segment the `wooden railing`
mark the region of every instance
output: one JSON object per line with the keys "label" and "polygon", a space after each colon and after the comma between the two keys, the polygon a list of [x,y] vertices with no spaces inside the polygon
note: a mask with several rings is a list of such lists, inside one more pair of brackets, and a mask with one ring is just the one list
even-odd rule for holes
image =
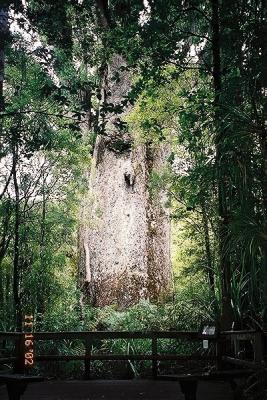
{"label": "wooden railing", "polygon": [[[241,367],[253,369],[265,368],[264,361],[264,343],[267,339],[267,332],[263,332],[252,330],[241,330],[239,331],[228,331],[222,332],[221,336],[224,338],[224,348],[226,348],[225,354],[222,354],[221,359],[222,363],[226,363],[231,364],[237,367]],[[242,347],[241,343],[244,341],[250,342],[252,350],[252,354],[249,361],[242,356]],[[227,342],[231,341],[232,355],[227,354],[227,348],[229,348],[229,344],[227,347]]]}
{"label": "wooden railing", "polygon": [[[263,362],[263,334],[255,331],[234,331],[222,332],[216,338],[212,339],[216,351],[212,356],[208,354],[193,354],[189,355],[179,354],[160,354],[158,344],[158,340],[170,339],[179,340],[183,339],[192,342],[203,340],[197,331],[160,331],[140,332],[134,331],[130,332],[126,331],[117,332],[113,331],[90,331],[88,332],[37,332],[33,333],[33,338],[35,346],[34,362],[45,361],[59,361],[82,360],[85,364],[85,378],[89,380],[91,366],[91,362],[96,360],[117,361],[143,361],[148,360],[152,362],[152,374],[153,378],[157,378],[159,361],[167,361],[206,360],[213,360],[217,367],[222,368],[223,362],[245,367],[258,367]],[[132,340],[145,339],[151,341],[150,354],[114,354],[107,352],[99,354],[92,352],[92,345],[94,341],[109,340],[115,340],[118,339]],[[13,364],[14,371],[22,373],[25,369],[25,333],[12,333],[0,332],[0,340],[12,341],[15,345],[15,352],[9,357],[0,357],[0,364]],[[36,349],[38,342],[51,340],[55,341],[68,340],[81,340],[84,344],[84,354],[37,354]],[[243,340],[249,340],[253,344],[254,358],[250,361],[242,360],[238,358],[238,350],[239,342]],[[227,350],[229,348],[229,342],[234,350],[230,356]]]}
{"label": "wooden railing", "polygon": [[[89,379],[90,375],[91,362],[96,360],[117,361],[146,361],[148,360],[152,362],[152,376],[156,379],[158,370],[158,361],[168,361],[203,360],[214,360],[215,357],[208,355],[193,354],[189,355],[177,354],[159,354],[158,347],[158,340],[171,339],[178,340],[183,339],[192,342],[200,341],[201,339],[198,332],[194,331],[161,331],[139,332],[135,331],[131,332],[125,331],[118,332],[112,331],[90,331],[88,332],[36,332],[33,334],[35,346],[38,342],[51,340],[55,341],[66,340],[81,340],[84,344],[84,354],[69,354],[65,355],[55,354],[41,354],[35,353],[34,358],[35,362],[42,361],[60,361],[81,360],[85,362],[85,377]],[[109,352],[98,354],[92,353],[92,345],[94,341],[107,340],[116,340],[114,339],[136,340],[145,339],[151,341],[150,354],[113,354]],[[0,332],[0,340],[3,339],[15,342],[15,354],[11,357],[0,358],[0,364],[13,362],[15,372],[20,372],[24,371],[24,358],[25,352],[24,337],[24,333],[8,333]]]}

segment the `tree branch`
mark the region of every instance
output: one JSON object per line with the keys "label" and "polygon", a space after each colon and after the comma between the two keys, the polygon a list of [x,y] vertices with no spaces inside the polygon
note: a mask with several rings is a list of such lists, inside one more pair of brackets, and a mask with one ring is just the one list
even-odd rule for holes
{"label": "tree branch", "polygon": [[2,199],[4,195],[7,190],[12,177],[13,171],[13,167],[12,167],[8,178],[1,194],[0,195],[0,200]]}
{"label": "tree branch", "polygon": [[36,114],[40,114],[48,116],[53,116],[55,117],[69,119],[80,122],[81,121],[77,118],[76,118],[62,114],[58,114],[48,113],[44,111],[29,110],[25,110],[25,111],[0,112],[0,118],[3,117],[8,116],[6,117],[12,116],[16,116],[16,115],[32,113]]}
{"label": "tree branch", "polygon": [[186,31],[179,29],[179,32],[192,36],[197,37],[202,39],[206,39],[208,41],[212,43],[212,40],[207,36],[195,33],[196,32]]}
{"label": "tree branch", "polygon": [[207,14],[205,12],[198,8],[194,6],[188,8],[182,11],[186,12],[191,11],[195,11],[201,14],[209,23],[211,22],[211,18],[207,16]]}

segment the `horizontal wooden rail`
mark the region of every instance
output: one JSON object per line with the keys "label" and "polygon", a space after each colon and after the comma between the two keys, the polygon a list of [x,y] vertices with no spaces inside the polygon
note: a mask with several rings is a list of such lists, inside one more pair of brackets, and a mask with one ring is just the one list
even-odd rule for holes
{"label": "horizontal wooden rail", "polygon": [[222,331],[220,332],[220,336],[225,336],[242,335],[242,334],[249,335],[249,334],[253,335],[259,331],[253,330],[245,330],[233,331],[229,330],[231,331]]}
{"label": "horizontal wooden rail", "polygon": [[34,332],[34,336],[35,340],[51,340],[70,339],[93,340],[97,339],[102,340],[109,339],[178,339],[199,340],[199,333],[195,331],[134,331],[98,331],[76,332],[71,332],[68,331],[64,332]]}
{"label": "horizontal wooden rail", "polygon": [[104,354],[80,355],[39,355],[35,357],[35,361],[63,361],[80,360],[84,360],[88,359],[93,361],[97,360],[114,361],[123,361],[123,360],[127,361],[129,360],[134,361],[138,360],[143,361],[147,360],[149,361],[156,360],[160,361],[167,360],[183,361],[192,360],[214,360],[214,357],[209,356],[193,355],[186,355],[164,354],[159,354],[154,356],[145,354],[109,354]]}
{"label": "horizontal wooden rail", "polygon": [[3,358],[5,357],[0,357],[0,364],[11,363],[15,361],[16,361],[16,357],[11,357]]}
{"label": "horizontal wooden rail", "polygon": [[[180,339],[199,340],[200,336],[199,332],[195,331],[125,331],[62,331],[60,332],[34,332],[34,336],[36,340],[61,339],[105,339],[151,339],[155,338],[160,339]],[[239,331],[224,331],[220,332],[220,337],[234,336],[245,335],[253,335],[258,332],[254,330],[241,330]],[[0,332],[0,339],[18,340],[24,332]],[[267,332],[263,332],[264,335],[267,336]]]}
{"label": "horizontal wooden rail", "polygon": [[263,367],[262,363],[258,363],[254,361],[250,361],[239,359],[232,357],[227,356],[223,356],[222,359],[223,361],[234,365],[258,370],[259,368]]}
{"label": "horizontal wooden rail", "polygon": [[19,340],[22,334],[21,332],[1,332],[0,330],[0,340],[6,339],[11,340],[15,340],[13,341]]}

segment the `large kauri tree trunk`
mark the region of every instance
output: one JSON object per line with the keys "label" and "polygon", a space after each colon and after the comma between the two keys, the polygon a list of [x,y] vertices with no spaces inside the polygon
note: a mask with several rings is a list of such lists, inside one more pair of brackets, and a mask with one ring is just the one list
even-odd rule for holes
{"label": "large kauri tree trunk", "polygon": [[[160,192],[156,198],[151,196],[149,189],[150,173],[163,167],[167,156],[167,150],[162,147],[149,144],[136,144],[130,134],[121,129],[122,121],[115,112],[111,112],[106,116],[105,125],[105,132],[98,136],[95,146],[89,181],[89,193],[84,205],[82,215],[82,226],[79,239],[80,249],[80,268],[85,296],[94,306],[102,306],[116,304],[122,308],[136,303],[142,299],[157,300],[169,292],[171,279],[170,256],[169,252],[170,244],[170,225],[168,213],[164,206],[165,194]],[[121,66],[125,64],[120,56],[114,56],[108,71],[104,91],[106,95],[105,102],[117,106],[123,101],[130,88],[129,72],[121,71]],[[123,114],[131,111],[127,109]],[[115,75],[118,79],[114,80]]]}

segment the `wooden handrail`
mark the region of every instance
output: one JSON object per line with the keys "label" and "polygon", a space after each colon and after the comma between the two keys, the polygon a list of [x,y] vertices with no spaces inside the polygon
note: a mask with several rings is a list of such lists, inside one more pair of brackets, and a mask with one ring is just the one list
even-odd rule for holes
{"label": "wooden handrail", "polygon": [[[155,337],[159,339],[162,338],[177,338],[179,337],[184,338],[195,339],[199,339],[200,336],[198,331],[178,331],[172,330],[174,331],[63,331],[59,332],[55,331],[47,332],[34,332],[35,337],[39,339],[44,338],[44,339],[53,338],[64,336],[66,338],[70,338],[77,337],[82,338],[90,336],[94,336],[97,338],[151,338],[151,339]],[[247,334],[254,334],[259,332],[255,330],[240,330],[238,331],[221,331],[219,336],[227,336]],[[6,332],[0,331],[0,339],[6,338],[15,339],[20,337],[25,332]],[[263,332],[264,335],[267,335],[267,332]]]}
{"label": "wooden handrail", "polygon": [[99,360],[106,361],[124,361],[122,360],[129,361],[127,360],[135,361],[139,360],[140,361],[144,361],[146,360],[151,361],[155,360],[160,361],[166,360],[164,361],[173,360],[177,361],[198,360],[214,360],[214,357],[209,356],[191,355],[162,354],[155,355],[149,354],[112,354],[106,353],[104,354],[94,354],[86,356],[87,355],[39,355],[35,357],[35,361],[63,361],[80,360],[84,360],[89,359],[93,361]]}
{"label": "wooden handrail", "polygon": [[[121,361],[136,360],[142,361],[147,360],[152,361],[152,373],[153,377],[157,376],[158,361],[167,360],[181,361],[190,360],[216,360],[218,367],[222,360],[234,364],[252,368],[252,364],[257,368],[263,353],[260,345],[261,337],[259,332],[251,330],[243,330],[241,331],[228,331],[220,332],[218,336],[210,341],[216,342],[216,355],[212,356],[195,354],[188,355],[176,354],[158,354],[158,340],[165,339],[172,339],[177,340],[182,339],[192,341],[199,341],[203,339],[198,331],[74,331],[52,332],[33,332],[34,342],[54,340],[80,340],[84,342],[85,348],[84,354],[72,355],[57,355],[35,354],[33,358],[37,361],[58,361],[81,360],[85,362],[85,375],[88,379],[90,375],[90,362],[97,360]],[[118,339],[135,340],[141,339],[151,340],[151,345],[150,354],[113,354],[110,352],[99,354],[92,353],[92,345],[95,340],[120,340]],[[252,337],[254,344],[255,358],[254,362],[248,362],[227,356],[223,349],[222,344],[227,342],[232,338],[235,340],[243,340],[243,336],[246,339]],[[4,339],[14,341],[16,345],[16,357],[7,357],[1,359],[8,362],[14,361],[18,369],[23,369],[23,362],[24,350],[25,332],[0,332],[0,339]],[[267,331],[262,334],[267,336]]]}
{"label": "wooden handrail", "polygon": [[85,331],[79,332],[71,331],[66,331],[64,332],[34,332],[34,336],[35,340],[39,340],[60,339],[62,338],[67,339],[98,339],[102,340],[109,339],[174,339],[180,339],[199,340],[199,333],[195,331]]}
{"label": "wooden handrail", "polygon": [[7,363],[11,363],[15,361],[16,361],[16,357],[0,357],[0,365],[3,364]]}
{"label": "wooden handrail", "polygon": [[21,332],[1,332],[0,330],[0,339],[2,339],[19,340],[22,334]]}
{"label": "wooden handrail", "polygon": [[[214,357],[205,357],[198,355],[158,354],[157,341],[163,339],[175,339],[173,340],[183,339],[193,341],[198,341],[201,339],[198,331],[77,331],[67,331],[62,332],[34,332],[33,337],[34,343],[49,340],[82,340],[85,345],[85,353],[81,355],[56,355],[34,354],[35,361],[60,361],[81,360],[85,362],[85,375],[88,379],[90,375],[90,361],[101,360],[141,361],[147,360],[152,361],[152,374],[156,379],[157,373],[158,362],[162,360],[174,360],[176,361],[214,359]],[[117,339],[137,340],[141,339],[151,340],[151,354],[114,354],[107,352],[104,354],[92,354],[92,344],[94,340],[119,340]],[[23,365],[25,332],[0,332],[0,338],[4,339],[8,339],[16,342],[16,350],[15,367],[16,371],[24,369]]]}
{"label": "wooden handrail", "polygon": [[262,363],[259,363],[254,361],[250,361],[239,359],[232,357],[227,356],[223,356],[222,359],[224,361],[233,365],[243,367],[252,369],[256,369],[263,368],[263,367]]}
{"label": "wooden handrail", "polygon": [[253,335],[254,334],[259,332],[255,330],[241,330],[235,331],[230,330],[228,331],[221,331],[220,334],[222,336],[234,335],[251,334]]}

